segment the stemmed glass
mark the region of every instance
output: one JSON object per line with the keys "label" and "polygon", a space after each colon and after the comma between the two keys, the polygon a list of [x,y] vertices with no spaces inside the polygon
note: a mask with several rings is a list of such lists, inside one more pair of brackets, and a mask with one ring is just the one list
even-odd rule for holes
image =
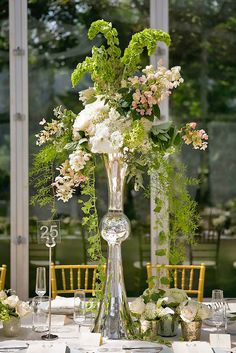
{"label": "stemmed glass", "polygon": [[74,321],[77,325],[78,324],[79,329],[79,333],[80,335],[80,330],[81,324],[85,322],[86,316],[86,307],[85,296],[85,292],[82,290],[79,289],[75,291],[74,296]]}
{"label": "stemmed glass", "polygon": [[224,323],[225,317],[225,304],[224,300],[223,291],[219,289],[216,289],[212,291],[212,322],[213,322],[217,329],[218,341],[219,343],[219,327]]}
{"label": "stemmed glass", "polygon": [[46,292],[46,271],[45,267],[38,267],[36,271],[36,287],[35,291],[36,293],[39,297],[43,297]]}

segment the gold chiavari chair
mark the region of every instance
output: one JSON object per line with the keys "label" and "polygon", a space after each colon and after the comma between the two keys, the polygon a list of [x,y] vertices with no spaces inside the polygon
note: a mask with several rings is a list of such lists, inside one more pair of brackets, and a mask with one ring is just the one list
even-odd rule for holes
{"label": "gold chiavari chair", "polygon": [[1,268],[0,266],[0,290],[6,289],[5,288],[5,282],[6,276],[7,266],[3,264]]}
{"label": "gold chiavari chair", "polygon": [[[158,270],[163,270],[166,274],[166,270],[170,281],[169,288],[179,288],[185,290],[186,293],[190,295],[196,295],[199,302],[202,302],[203,298],[204,287],[205,275],[205,266],[203,263],[200,265],[153,265],[148,263],[146,267],[147,269],[147,273],[149,288],[153,288],[153,283],[152,279],[158,279]],[[156,268],[157,276],[153,276],[153,272]]]}
{"label": "gold chiavari chair", "polygon": [[[96,278],[98,267],[98,265],[56,265],[52,263],[51,265],[52,275],[51,281],[52,285],[52,298],[54,298],[58,295],[63,294],[73,294],[76,289],[81,289],[85,291],[85,293],[93,294],[96,290]],[[60,279],[62,288],[59,288],[59,283]],[[105,272],[105,265],[104,270]]]}

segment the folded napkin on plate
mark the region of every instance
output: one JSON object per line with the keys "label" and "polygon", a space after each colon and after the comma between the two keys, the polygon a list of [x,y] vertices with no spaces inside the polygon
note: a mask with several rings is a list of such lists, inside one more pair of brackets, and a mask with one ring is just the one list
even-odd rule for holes
{"label": "folded napkin on plate", "polygon": [[43,342],[31,341],[29,347],[27,351],[27,353],[65,353],[66,351],[66,344],[65,344],[61,342]]}
{"label": "folded napkin on plate", "polygon": [[11,348],[15,349],[19,348],[20,350],[20,348],[24,349],[25,347],[25,349],[30,345],[26,342],[17,340],[7,340],[9,341],[4,341],[0,342],[0,349],[6,348],[10,349]]}
{"label": "folded napkin on plate", "polygon": [[213,353],[213,352],[209,343],[205,342],[201,342],[195,341],[197,342],[174,342],[173,341],[172,346],[174,353]]}
{"label": "folded napkin on plate", "polygon": [[57,297],[53,300],[52,301],[52,308],[74,308],[74,298],[72,297],[65,297],[55,296]]}

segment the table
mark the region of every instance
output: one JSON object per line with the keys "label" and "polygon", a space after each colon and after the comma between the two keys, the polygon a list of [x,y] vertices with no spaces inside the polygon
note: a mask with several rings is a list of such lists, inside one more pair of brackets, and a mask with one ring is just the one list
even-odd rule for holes
{"label": "table", "polygon": [[[90,346],[84,345],[81,348],[83,349],[77,349],[80,347],[78,335],[78,327],[73,323],[72,319],[67,318],[64,326],[53,327],[52,332],[57,334],[59,338],[56,343],[60,342],[66,344],[69,348],[65,353],[99,353],[106,352],[110,353],[115,352],[126,353],[122,350],[122,346],[138,346],[136,347],[145,346],[160,346],[159,344],[139,341],[115,340],[104,341],[103,345],[98,348],[94,348]],[[22,320],[22,327],[20,335],[17,338],[17,340],[23,340],[29,343],[33,341],[39,345],[41,348],[45,342],[41,340],[41,333],[33,332],[31,328],[32,324],[32,317],[29,317]],[[203,327],[201,337],[201,341],[209,341],[209,333],[216,333],[216,328],[207,326],[209,327]],[[173,353],[173,349],[168,347],[164,346],[163,347],[162,353]],[[232,346],[236,346],[236,335],[231,335]],[[11,340],[2,335],[2,330],[0,327],[0,341],[7,340]],[[167,340],[173,341],[178,340],[177,336]],[[224,351],[215,349],[215,353],[224,353]],[[88,328],[83,328],[82,333],[88,331]],[[21,350],[22,353],[27,353],[27,350]],[[45,353],[52,351],[45,349],[44,352]]]}

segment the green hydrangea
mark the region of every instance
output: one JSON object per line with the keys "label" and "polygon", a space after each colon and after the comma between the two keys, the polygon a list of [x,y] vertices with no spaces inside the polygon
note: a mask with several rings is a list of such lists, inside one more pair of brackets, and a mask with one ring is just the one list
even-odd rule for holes
{"label": "green hydrangea", "polygon": [[132,149],[138,148],[141,144],[142,145],[144,140],[146,136],[146,133],[143,124],[139,121],[141,120],[137,120],[132,123],[131,128],[130,130],[126,132],[124,138],[124,143],[127,148]]}

